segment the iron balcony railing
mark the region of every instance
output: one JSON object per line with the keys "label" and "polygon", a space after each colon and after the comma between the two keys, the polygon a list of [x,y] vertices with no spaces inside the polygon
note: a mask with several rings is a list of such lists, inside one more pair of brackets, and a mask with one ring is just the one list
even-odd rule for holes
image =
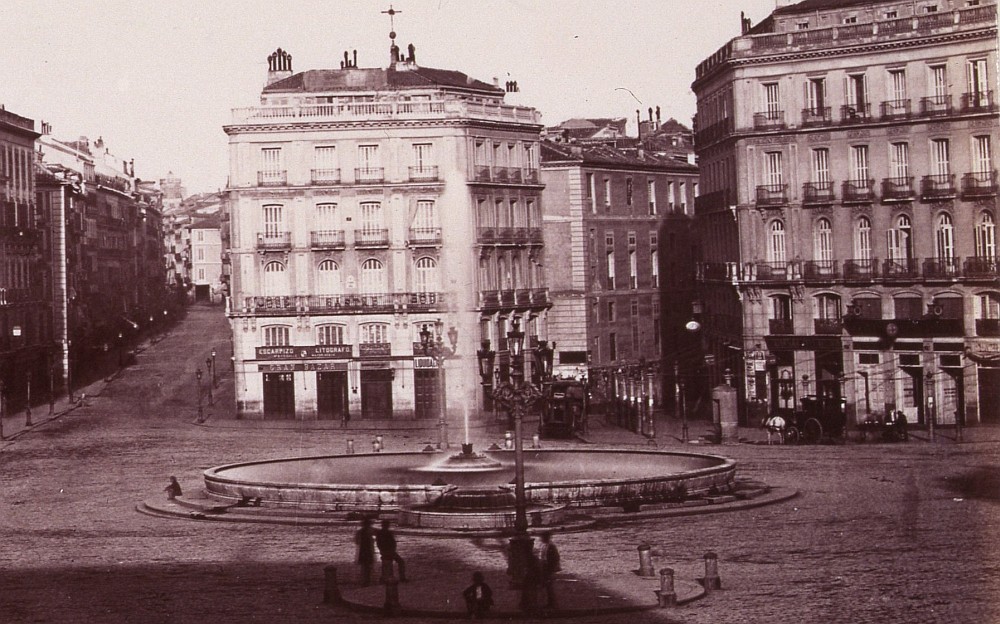
{"label": "iron balcony railing", "polygon": [[924,175],[921,181],[921,198],[925,200],[932,200],[950,198],[956,196],[956,191],[953,174]]}
{"label": "iron balcony railing", "polygon": [[830,124],[832,120],[831,107],[816,107],[814,108],[806,108],[802,110],[802,126],[807,127],[824,126]]}
{"label": "iron balcony railing", "polygon": [[780,206],[788,203],[787,192],[787,184],[777,184],[775,185],[760,185],[756,187],[756,201],[757,205],[768,206]]}
{"label": "iron balcony railing", "polygon": [[792,278],[792,273],[790,264],[785,261],[774,261],[770,262],[758,262],[754,263],[754,278],[758,281],[786,281]]}
{"label": "iron balcony railing", "polygon": [[839,274],[837,261],[831,260],[810,260],[803,263],[803,277],[806,282],[824,282],[833,280],[837,278]]}
{"label": "iron balcony railing", "polygon": [[849,180],[844,182],[842,186],[842,202],[846,204],[853,203],[871,203],[875,200],[874,185],[874,180]]}
{"label": "iron balcony railing", "polygon": [[266,250],[269,249],[290,249],[291,245],[291,233],[286,231],[284,232],[270,232],[257,234],[257,248]]}
{"label": "iron balcony railing", "polygon": [[973,257],[965,259],[964,272],[966,277],[973,278],[997,279],[1000,278],[1000,262],[997,257]]}
{"label": "iron balcony railing", "polygon": [[860,103],[853,105],[845,105],[841,107],[841,123],[847,125],[852,124],[865,123],[872,120],[871,111],[871,107],[869,103]]}
{"label": "iron balcony railing", "polygon": [[835,199],[834,192],[834,182],[808,182],[803,184],[803,204],[807,204],[811,205],[832,203]]}
{"label": "iron balcony railing", "polygon": [[889,178],[884,178],[882,182],[882,201],[902,201],[911,200],[914,196],[913,181],[913,177],[893,177]]}
{"label": "iron balcony railing", "polygon": [[998,183],[997,170],[986,172],[977,172],[964,174],[962,180],[962,194],[964,198],[988,197],[997,195]]}
{"label": "iron balcony railing", "polygon": [[778,334],[788,335],[794,333],[793,322],[791,319],[769,319],[768,326],[769,324],[769,333],[773,335]]}
{"label": "iron balcony railing", "polygon": [[962,94],[961,107],[963,112],[988,112],[995,111],[997,107],[992,95],[992,90],[988,91],[981,91]]}
{"label": "iron balcony railing", "polygon": [[356,229],[354,233],[354,241],[355,247],[360,248],[387,247],[389,244],[389,238],[388,229],[367,228],[365,229]]}
{"label": "iron balcony railing", "polygon": [[901,280],[906,281],[916,279],[919,275],[919,268],[917,259],[907,259],[896,259],[884,260],[882,268],[882,275],[885,280],[892,281],[896,281]]}
{"label": "iron balcony railing", "polygon": [[851,259],[844,261],[844,277],[846,282],[861,283],[869,283],[873,281],[877,275],[878,261],[874,259]]}
{"label": "iron balcony railing", "polygon": [[816,318],[814,321],[814,333],[817,334],[826,335],[841,334],[843,330],[843,323],[841,319],[826,319]]}
{"label": "iron balcony railing", "polygon": [[494,244],[498,239],[497,229],[494,227],[481,227],[477,229],[477,242],[481,244]]}
{"label": "iron balcony railing", "polygon": [[369,183],[381,183],[385,179],[383,167],[366,167],[362,168],[355,168],[355,181],[360,184]]}
{"label": "iron balcony railing", "polygon": [[882,119],[905,119],[910,117],[911,113],[911,101],[907,99],[883,101],[881,105],[880,115]]}
{"label": "iron balcony railing", "polygon": [[438,166],[425,166],[412,167],[408,167],[409,179],[411,181],[434,181],[438,180]]}
{"label": "iron balcony railing", "polygon": [[978,336],[987,337],[1000,337],[1000,319],[984,319],[980,318],[975,320],[976,326],[976,332]]}
{"label": "iron balcony railing", "polygon": [[408,244],[413,245],[436,245],[441,244],[442,240],[441,228],[410,228],[408,235]]}
{"label": "iron balcony railing", "polygon": [[482,165],[478,165],[474,167],[474,171],[473,173],[475,181],[484,182],[488,182],[492,180],[491,171],[489,166]]}
{"label": "iron balcony railing", "polygon": [[344,249],[346,245],[344,230],[321,230],[311,232],[311,247],[314,249]]}
{"label": "iron balcony railing", "polygon": [[939,96],[922,97],[920,101],[921,105],[920,109],[921,115],[930,117],[943,116],[947,116],[951,114],[952,110],[951,95],[937,95]]}
{"label": "iron balcony railing", "polygon": [[774,111],[758,112],[753,114],[753,127],[757,130],[772,130],[785,128],[784,111],[778,110]]}
{"label": "iron balcony railing", "polygon": [[280,171],[258,171],[258,186],[283,186],[287,184],[287,170],[282,170]]}
{"label": "iron balcony railing", "polygon": [[339,168],[333,169],[325,168],[327,169],[311,169],[311,177],[312,183],[318,185],[339,184],[341,181],[341,174]]}
{"label": "iron balcony railing", "polygon": [[927,279],[946,279],[955,278],[961,276],[961,263],[959,258],[952,257],[950,258],[943,258],[925,259],[923,263],[923,276]]}

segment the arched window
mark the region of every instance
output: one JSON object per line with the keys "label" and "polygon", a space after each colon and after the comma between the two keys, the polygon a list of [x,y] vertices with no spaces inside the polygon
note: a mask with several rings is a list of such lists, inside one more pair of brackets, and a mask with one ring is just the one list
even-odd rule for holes
{"label": "arched window", "polygon": [[[989,325],[997,326],[1000,331],[1000,293],[989,292],[980,294],[975,296],[976,320],[989,320],[993,322]],[[985,335],[982,331],[978,331],[979,335]],[[977,323],[977,326],[982,326],[986,324]],[[977,328],[982,330],[982,327]]]}
{"label": "arched window", "polygon": [[821,218],[816,223],[814,227],[814,256],[816,260],[822,263],[828,263],[833,260],[832,237],[832,229],[830,221],[825,218]]}
{"label": "arched window", "polygon": [[955,256],[954,239],[954,231],[952,218],[949,214],[944,213],[939,216],[936,226],[936,252],[938,260],[949,261],[954,260]]}
{"label": "arched window", "polygon": [[871,260],[871,221],[867,216],[861,216],[857,222],[855,236],[855,255],[856,259],[866,263]]}
{"label": "arched window", "polygon": [[771,262],[786,262],[785,232],[785,226],[782,220],[773,220],[770,226],[770,231],[768,249],[768,260]]}
{"label": "arched window", "polygon": [[321,262],[318,267],[317,276],[317,288],[318,294],[325,295],[336,295],[342,293],[342,288],[341,277],[339,267],[335,261],[327,259]]}
{"label": "arched window", "polygon": [[415,292],[426,293],[437,292],[440,290],[438,276],[438,267],[435,259],[428,257],[422,257],[417,260],[415,264],[414,286]]}
{"label": "arched window", "polygon": [[512,290],[511,281],[511,277],[505,257],[501,256],[498,262],[498,283],[501,290]]}
{"label": "arched window", "polygon": [[841,319],[841,298],[834,294],[825,293],[815,296],[815,310],[817,319],[835,321]]}
{"label": "arched window", "polygon": [[340,345],[345,344],[344,339],[344,325],[329,324],[331,325],[322,325],[317,327],[317,344],[322,345]]}
{"label": "arched window", "polygon": [[273,261],[267,263],[264,267],[264,295],[269,296],[284,296],[289,294],[289,283],[285,265],[277,261]]}
{"label": "arched window", "polygon": [[319,232],[331,232],[338,229],[337,216],[337,204],[333,203],[320,203],[316,205],[316,213],[315,230]]}
{"label": "arched window", "polygon": [[367,344],[383,344],[389,342],[388,333],[388,324],[382,323],[369,323],[360,325],[360,343]]}
{"label": "arched window", "polygon": [[490,270],[490,260],[486,257],[480,257],[479,262],[479,286],[480,290],[494,290],[494,286],[491,279],[492,273]]}
{"label": "arched window", "polygon": [[384,265],[378,259],[367,259],[362,265],[360,284],[360,292],[367,294],[377,294],[386,292]]}
{"label": "arched window", "polygon": [[287,326],[273,325],[275,326],[267,326],[263,327],[264,346],[288,346],[290,343],[290,328]]}
{"label": "arched window", "polygon": [[975,253],[977,258],[985,259],[996,260],[997,256],[996,233],[996,226],[993,214],[988,211],[983,211],[976,225],[975,238]]}
{"label": "arched window", "polygon": [[913,258],[913,248],[911,223],[910,218],[906,215],[900,215],[897,220],[895,228],[890,228],[887,232],[887,242],[889,259],[893,261],[899,266],[908,268],[910,262]]}

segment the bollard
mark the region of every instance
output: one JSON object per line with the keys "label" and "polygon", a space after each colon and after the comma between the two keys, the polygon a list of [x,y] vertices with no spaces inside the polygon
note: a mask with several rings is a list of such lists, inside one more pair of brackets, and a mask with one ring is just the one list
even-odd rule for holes
{"label": "bollard", "polygon": [[376,453],[381,452],[381,445],[380,441],[376,438],[374,438],[371,443],[372,445],[372,451]]}
{"label": "bollard", "polygon": [[660,589],[657,593],[660,608],[676,606],[677,602],[677,598],[674,585],[674,570],[670,568],[665,568],[660,570]]}
{"label": "bollard", "polygon": [[342,599],[339,589],[337,578],[337,566],[329,565],[324,568],[325,576],[324,595],[323,602],[327,604],[338,604]]}
{"label": "bollard", "polygon": [[384,448],[384,439],[382,434],[376,434],[375,439],[378,445],[378,451],[381,452]]}
{"label": "bollard", "polygon": [[398,579],[391,577],[385,580],[385,602],[384,606],[386,615],[392,616],[400,613],[400,607],[398,589]]}
{"label": "bollard", "polygon": [[347,445],[347,454],[354,454],[355,451],[354,446],[354,440],[352,439],[348,439],[346,443]]}
{"label": "bollard", "polygon": [[540,447],[540,437],[537,433],[532,435],[532,448],[535,449],[539,449]]}
{"label": "bollard", "polygon": [[705,575],[703,584],[706,591],[721,589],[721,580],[718,573],[718,565],[717,554],[713,552],[709,552],[704,555],[705,565]]}
{"label": "bollard", "polygon": [[514,448],[513,433],[512,431],[506,431],[504,437],[504,447],[506,450],[510,450]]}
{"label": "bollard", "polygon": [[647,577],[651,577],[655,576],[655,573],[652,561],[651,548],[650,544],[644,544],[639,546],[638,545],[639,559],[639,576]]}

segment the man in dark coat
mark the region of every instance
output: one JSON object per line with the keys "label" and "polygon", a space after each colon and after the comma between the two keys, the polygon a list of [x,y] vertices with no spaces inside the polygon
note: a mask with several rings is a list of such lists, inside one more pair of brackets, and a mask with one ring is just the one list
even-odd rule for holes
{"label": "man in dark coat", "polygon": [[361,569],[361,582],[362,586],[370,586],[375,557],[374,532],[372,528],[372,520],[369,518],[363,518],[361,524],[361,528],[355,533],[355,540],[357,547],[357,561],[360,565]]}
{"label": "man in dark coat", "polygon": [[390,520],[382,520],[381,528],[376,534],[375,541],[382,559],[382,570],[381,581],[384,582],[389,578],[393,576],[393,569],[392,564],[394,560],[398,564],[399,578],[400,582],[406,582],[405,565],[404,561],[399,555],[397,551],[397,545],[395,537],[390,528]]}
{"label": "man in dark coat", "polygon": [[463,596],[466,602],[467,610],[471,618],[476,619],[480,619],[486,616],[493,604],[492,590],[485,582],[483,574],[477,571],[472,576],[473,583],[463,591]]}

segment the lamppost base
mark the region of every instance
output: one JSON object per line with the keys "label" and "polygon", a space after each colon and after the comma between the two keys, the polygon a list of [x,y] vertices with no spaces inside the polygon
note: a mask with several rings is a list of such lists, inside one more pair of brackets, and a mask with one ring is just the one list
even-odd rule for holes
{"label": "lamppost base", "polygon": [[507,572],[510,578],[510,585],[513,589],[522,587],[534,554],[533,551],[533,545],[534,539],[526,533],[518,533],[511,537],[508,544],[508,567]]}

